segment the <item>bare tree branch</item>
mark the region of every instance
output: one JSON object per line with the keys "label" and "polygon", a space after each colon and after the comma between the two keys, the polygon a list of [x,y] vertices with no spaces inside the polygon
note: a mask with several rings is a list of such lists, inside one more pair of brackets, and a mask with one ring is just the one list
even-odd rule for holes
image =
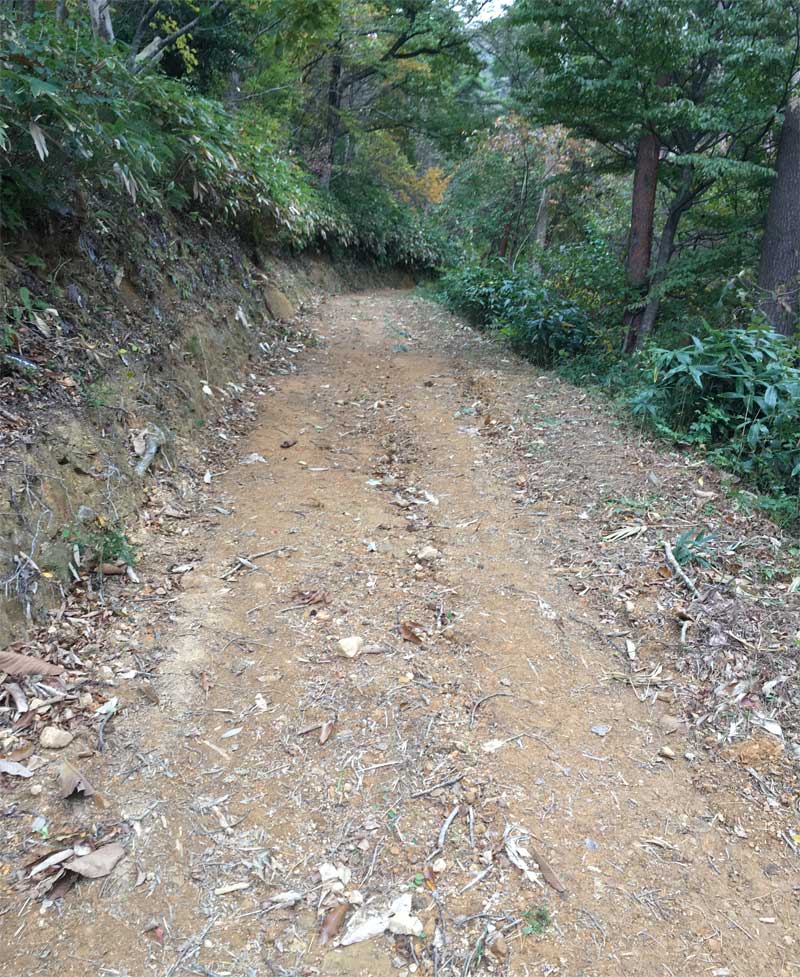
{"label": "bare tree branch", "polygon": [[164,38],[158,38],[155,42],[148,45],[146,49],[137,56],[133,69],[134,73],[138,73],[149,63],[159,58],[164,50],[195,27],[204,17],[212,13],[222,4],[223,0],[215,0],[207,12],[202,12],[182,27]]}

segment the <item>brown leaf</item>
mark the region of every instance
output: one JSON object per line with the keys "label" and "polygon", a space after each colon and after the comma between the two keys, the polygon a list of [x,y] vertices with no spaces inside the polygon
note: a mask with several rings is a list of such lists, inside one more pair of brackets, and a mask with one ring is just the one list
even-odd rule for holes
{"label": "brown leaf", "polygon": [[64,670],[63,666],[55,665],[41,659],[8,651],[0,651],[0,670],[13,676],[34,675],[48,675],[53,676],[62,674]]}
{"label": "brown leaf", "polygon": [[109,563],[101,563],[96,568],[96,572],[106,576],[111,575],[125,575],[127,571],[127,567]]}
{"label": "brown leaf", "polygon": [[199,682],[201,689],[207,697],[210,690],[212,686],[208,673],[202,670],[199,675]]}
{"label": "brown leaf", "polygon": [[329,591],[319,590],[315,590],[307,591],[297,590],[292,594],[292,599],[297,601],[302,604],[306,605],[319,604],[330,604],[332,597]]}
{"label": "brown leaf", "polygon": [[102,878],[110,874],[115,866],[125,854],[124,848],[118,843],[112,843],[103,846],[84,856],[74,858],[64,863],[63,867],[85,878],[94,879]]}
{"label": "brown leaf", "polygon": [[63,897],[74,885],[79,877],[76,873],[69,871],[65,871],[54,883],[47,893],[47,898],[53,901]]}
{"label": "brown leaf", "polygon": [[88,798],[95,794],[95,790],[89,782],[80,771],[67,761],[63,760],[60,771],[60,785],[59,794],[62,799],[66,799],[78,793]]}
{"label": "brown leaf", "polygon": [[400,623],[400,633],[404,640],[417,645],[422,645],[423,642],[416,630],[422,630],[422,625],[412,621]]}
{"label": "brown leaf", "polygon": [[547,883],[556,891],[563,894],[566,890],[560,879],[548,862],[536,849],[529,845],[528,846],[531,856],[537,865],[542,876]]}
{"label": "brown leaf", "polygon": [[324,744],[330,737],[333,731],[335,724],[335,719],[324,722],[321,728],[319,738],[319,743]]}
{"label": "brown leaf", "polygon": [[347,913],[349,907],[347,903],[342,903],[337,905],[326,914],[320,930],[319,940],[320,944],[324,945],[331,941],[341,929],[344,923]]}

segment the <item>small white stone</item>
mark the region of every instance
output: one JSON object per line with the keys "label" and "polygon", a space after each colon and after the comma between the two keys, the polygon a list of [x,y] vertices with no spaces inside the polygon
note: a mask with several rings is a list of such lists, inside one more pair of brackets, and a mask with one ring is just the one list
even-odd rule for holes
{"label": "small white stone", "polygon": [[431,545],[425,545],[417,554],[417,559],[421,562],[432,562],[441,557],[442,555],[440,551]]}
{"label": "small white stone", "polygon": [[35,784],[30,787],[29,793],[33,796],[38,796],[42,794],[43,788],[41,784]]}
{"label": "small white stone", "polygon": [[61,749],[69,745],[74,738],[73,734],[65,730],[52,726],[47,726],[42,731],[40,735],[40,745],[46,749]]}
{"label": "small white stone", "polygon": [[358,656],[364,644],[363,638],[356,636],[349,637],[340,639],[337,644],[340,654],[347,658],[351,659]]}

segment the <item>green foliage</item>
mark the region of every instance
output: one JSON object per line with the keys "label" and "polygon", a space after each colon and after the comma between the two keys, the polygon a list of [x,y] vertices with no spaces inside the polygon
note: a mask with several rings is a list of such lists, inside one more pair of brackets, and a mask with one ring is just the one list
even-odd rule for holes
{"label": "green foliage", "polygon": [[80,522],[72,522],[62,530],[61,536],[67,542],[77,546],[81,554],[82,559],[87,556],[98,564],[120,561],[130,566],[134,565],[137,558],[135,550],[129,540],[124,526],[117,523],[109,523],[99,517],[89,524]]}
{"label": "green foliage", "polygon": [[633,296],[626,282],[619,254],[610,247],[609,241],[592,220],[588,220],[583,239],[551,247],[541,257],[542,270],[546,279],[560,294],[567,295],[580,306],[603,331],[603,342],[608,351],[615,353],[621,347],[624,311]]}
{"label": "green foliage", "polygon": [[561,298],[533,275],[514,272],[504,267],[488,268],[478,265],[469,265],[443,275],[439,286],[441,296],[450,307],[466,313],[479,325],[499,332],[509,341],[513,348],[539,365],[552,365],[562,358],[579,353],[594,339],[594,332],[584,311],[572,302]]}
{"label": "green foliage", "polygon": [[[629,0],[624,4],[598,4],[596,0],[517,0],[513,14],[520,28],[527,31],[527,47],[540,70],[529,93],[533,112],[544,121],[565,123],[573,132],[630,155],[644,126],[653,126],[663,145],[670,145],[678,155],[676,165],[698,165],[705,172],[712,168],[717,175],[740,164],[747,168],[746,152],[755,128],[768,124],[793,69],[793,50],[783,40],[792,29],[792,17],[783,0],[740,0],[735,4],[720,4],[713,0],[671,0],[667,3],[654,3],[650,0]],[[699,133],[742,135],[738,147],[699,137]]]}
{"label": "green foliage", "polygon": [[678,537],[672,547],[674,557],[680,566],[686,566],[694,563],[705,568],[711,565],[711,554],[710,547],[715,535],[699,528],[698,530],[688,530]]}
{"label": "green foliage", "polygon": [[712,459],[739,473],[763,492],[797,498],[800,472],[800,369],[797,347],[775,333],[755,328],[707,329],[703,337],[693,336],[690,345],[675,349],[652,348],[647,357],[652,370],[652,380],[630,399],[635,413],[650,420],[658,431],[709,450]]}
{"label": "green foliage", "polygon": [[[224,220],[255,239],[279,240],[297,249],[326,246],[373,254],[376,260],[426,268],[441,264],[440,244],[412,210],[384,197],[372,225],[369,208],[353,193],[334,198],[316,185],[271,134],[275,127],[255,108],[233,114],[223,103],[197,94],[183,81],[156,71],[131,71],[121,50],[95,39],[81,21],[68,30],[50,18],[40,18],[33,24],[9,27],[0,50],[0,143],[3,171],[0,201],[1,226],[17,231],[41,221],[45,213],[91,220],[86,203],[100,195],[105,208],[116,204],[117,211],[173,209],[203,221]],[[351,219],[341,201],[353,203],[355,214]]]}
{"label": "green foliage", "polygon": [[541,935],[550,925],[552,921],[548,907],[545,905],[535,908],[531,908],[522,914],[526,922],[521,931],[526,935]]}
{"label": "green foliage", "polygon": [[456,258],[458,251],[429,215],[413,209],[399,200],[397,195],[371,175],[358,169],[338,175],[332,189],[335,202],[348,224],[347,246],[362,258],[386,266],[393,265],[432,270],[441,268]]}

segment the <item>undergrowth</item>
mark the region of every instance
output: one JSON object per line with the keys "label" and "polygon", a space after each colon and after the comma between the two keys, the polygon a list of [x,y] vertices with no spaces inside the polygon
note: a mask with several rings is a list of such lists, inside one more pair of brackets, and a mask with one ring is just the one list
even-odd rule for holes
{"label": "undergrowth", "polygon": [[670,349],[653,344],[633,357],[622,358],[618,351],[618,325],[596,324],[586,311],[530,272],[515,272],[504,266],[471,265],[447,272],[438,282],[437,295],[449,307],[466,315],[476,327],[497,333],[537,365],[553,367],[570,382],[600,386],[638,420],[660,436],[705,453],[709,461],[731,471],[759,494],[758,506],[779,523],[796,529],[800,523],[800,355],[796,344],[760,326],[724,328],[701,323],[689,342]]}
{"label": "undergrowth", "polygon": [[439,267],[443,261],[442,241],[424,217],[400,206],[388,192],[371,194],[370,207],[353,207],[352,196],[337,197],[320,186],[288,154],[256,111],[232,113],[219,101],[197,94],[184,80],[153,70],[134,73],[127,65],[122,51],[94,38],[87,26],[64,32],[52,18],[38,18],[30,24],[6,24],[0,52],[0,227],[13,233],[46,227],[46,218],[105,224],[111,219],[171,209],[206,224],[222,219],[252,239],[281,243],[298,250],[324,247],[372,256],[376,261],[424,269]]}

